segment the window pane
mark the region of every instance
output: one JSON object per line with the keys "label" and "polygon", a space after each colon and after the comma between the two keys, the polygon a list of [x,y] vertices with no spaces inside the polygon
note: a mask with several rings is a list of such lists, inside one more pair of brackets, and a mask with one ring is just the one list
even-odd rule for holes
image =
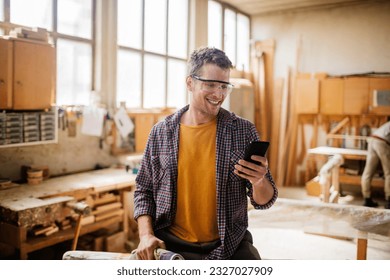
{"label": "window pane", "polygon": [[4,35],[4,31],[1,27],[0,30],[0,35]]}
{"label": "window pane", "polygon": [[173,59],[169,59],[168,64],[168,94],[167,92],[168,97],[167,106],[170,107],[180,108],[187,104],[186,95],[186,84],[187,64],[186,62]]}
{"label": "window pane", "polygon": [[166,0],[145,0],[145,43],[145,50],[158,53],[165,54],[166,52],[166,16],[167,18],[166,11],[167,4]]}
{"label": "window pane", "polygon": [[41,27],[52,31],[52,0],[36,0],[32,1],[20,0],[10,0],[10,21],[13,23],[33,27]]}
{"label": "window pane", "polygon": [[236,65],[238,70],[242,70],[249,71],[249,56],[250,48],[249,50],[250,44],[250,22],[248,17],[238,13],[237,18],[237,63]]}
{"label": "window pane", "polygon": [[142,71],[141,58],[141,54],[131,51],[119,50],[117,58],[117,92],[116,101],[118,108],[121,101],[125,101],[127,108],[141,108],[141,75]]}
{"label": "window pane", "polygon": [[217,48],[222,49],[222,5],[214,1],[208,1],[208,44],[209,46],[213,46]]}
{"label": "window pane", "polygon": [[[2,0],[0,0],[0,21],[4,21],[4,1]],[[1,34],[3,34],[2,32]]]}
{"label": "window pane", "polygon": [[230,59],[232,61],[233,65],[236,65],[236,15],[234,11],[227,9],[225,11],[225,20],[224,41],[224,49],[227,55]]}
{"label": "window pane", "polygon": [[58,0],[58,32],[64,34],[86,38],[92,38],[92,0]]}
{"label": "window pane", "polygon": [[183,58],[187,58],[187,51],[188,11],[188,0],[169,0],[169,4],[168,33],[168,55]]}
{"label": "window pane", "polygon": [[57,105],[89,105],[90,97],[92,86],[92,49],[89,44],[71,41],[62,39],[58,39],[57,44]]}
{"label": "window pane", "polygon": [[133,1],[125,0],[119,0],[118,3],[118,43],[119,45],[131,47],[140,49],[142,46],[142,0],[131,0]]}
{"label": "window pane", "polygon": [[161,57],[153,55],[145,55],[144,68],[144,108],[165,107],[165,85],[166,73],[165,59]]}

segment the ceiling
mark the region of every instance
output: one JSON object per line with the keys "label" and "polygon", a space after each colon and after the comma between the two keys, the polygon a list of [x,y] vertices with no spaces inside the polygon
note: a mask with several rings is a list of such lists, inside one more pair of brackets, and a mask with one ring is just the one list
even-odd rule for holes
{"label": "ceiling", "polygon": [[234,7],[247,14],[252,16],[257,15],[275,13],[285,12],[290,11],[300,11],[316,9],[321,8],[330,8],[354,5],[371,2],[384,2],[389,0],[324,0],[220,0],[220,2],[226,3]]}

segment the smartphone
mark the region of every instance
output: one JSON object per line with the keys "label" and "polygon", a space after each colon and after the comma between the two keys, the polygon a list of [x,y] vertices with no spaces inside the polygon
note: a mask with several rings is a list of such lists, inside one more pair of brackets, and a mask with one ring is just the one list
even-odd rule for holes
{"label": "smartphone", "polygon": [[265,157],[266,153],[270,143],[267,141],[252,141],[247,147],[245,151],[244,160],[257,164],[259,164],[259,162],[257,162],[251,159],[251,156],[254,155],[258,155],[264,157]]}

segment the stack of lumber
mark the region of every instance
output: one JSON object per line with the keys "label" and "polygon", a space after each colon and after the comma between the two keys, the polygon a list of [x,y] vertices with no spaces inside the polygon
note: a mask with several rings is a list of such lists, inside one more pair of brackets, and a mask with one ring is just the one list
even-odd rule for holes
{"label": "stack of lumber", "polygon": [[43,236],[48,236],[54,233],[59,231],[59,229],[57,225],[53,223],[54,224],[52,224],[48,226],[39,226],[33,229],[31,232],[34,236],[45,235]]}
{"label": "stack of lumber", "polygon": [[107,193],[99,197],[95,198],[93,201],[93,209],[92,214],[95,218],[95,221],[98,222],[107,219],[123,215],[124,211],[119,196],[112,193]]}
{"label": "stack of lumber", "polygon": [[14,38],[25,39],[30,40],[39,41],[47,43],[49,38],[47,30],[43,28],[38,28],[40,27],[34,28],[18,27],[10,31],[9,36],[9,37]]}

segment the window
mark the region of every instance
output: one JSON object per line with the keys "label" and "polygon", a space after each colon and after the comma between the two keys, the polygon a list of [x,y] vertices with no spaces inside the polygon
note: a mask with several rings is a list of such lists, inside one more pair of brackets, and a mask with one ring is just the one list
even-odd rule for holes
{"label": "window", "polygon": [[186,90],[185,79],[187,72],[186,64],[188,49],[188,23],[189,5],[188,0],[118,0],[117,42],[118,46],[117,65],[117,84],[116,103],[118,107],[123,100],[128,108],[181,107],[186,104]]}
{"label": "window", "polygon": [[57,49],[57,105],[90,105],[90,101],[93,88],[93,46],[94,42],[93,37],[93,10],[94,1],[90,0],[57,0],[57,32],[55,37]]}
{"label": "window", "polygon": [[92,51],[90,45],[82,42],[77,42],[66,39],[58,38],[57,43],[57,105],[90,105],[90,97],[92,86],[91,82],[92,72]]}
{"label": "window", "polygon": [[4,4],[2,0],[0,0],[0,21],[4,21]]}
{"label": "window", "polygon": [[10,22],[12,23],[29,27],[39,27],[44,28],[48,30],[52,30],[52,0],[37,0],[33,1],[17,0],[10,0]]}
{"label": "window", "polygon": [[59,0],[58,3],[58,14],[57,31],[62,34],[64,34],[90,39],[92,39],[92,1],[67,0]]}
{"label": "window", "polygon": [[234,9],[226,6],[217,1],[209,0],[208,3],[208,44],[224,50],[234,65],[239,70],[249,71],[250,49],[250,18]]}
{"label": "window", "polygon": [[208,4],[208,45],[211,46],[221,49],[222,49],[222,5],[214,1],[209,1]]}
{"label": "window", "polygon": [[[56,45],[57,57],[57,78],[56,101],[57,105],[89,105],[90,97],[93,87],[93,58],[94,53],[93,22],[94,17],[93,15],[95,0],[36,0],[32,1],[18,0],[12,0],[6,1],[0,0],[0,21],[4,21],[4,29],[3,31],[0,27],[0,34],[8,34],[8,31],[18,26],[28,27],[39,27],[48,30],[50,37],[50,41]],[[9,15],[4,15],[2,11],[9,11]],[[5,3],[8,7],[3,7]],[[5,22],[8,17],[9,21]]]}

